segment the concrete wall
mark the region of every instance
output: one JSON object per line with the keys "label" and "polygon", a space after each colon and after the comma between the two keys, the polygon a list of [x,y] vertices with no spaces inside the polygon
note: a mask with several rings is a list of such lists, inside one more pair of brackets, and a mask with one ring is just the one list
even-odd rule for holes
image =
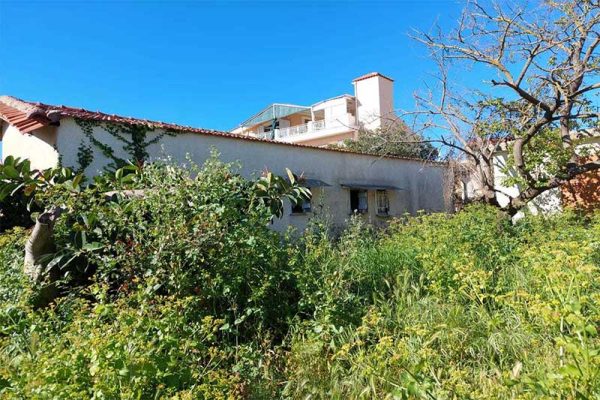
{"label": "concrete wall", "polygon": [[[600,172],[594,171],[573,180],[562,187],[549,190],[541,194],[528,204],[529,209],[533,214],[542,213],[551,213],[561,211],[564,205],[581,207],[588,209],[598,208],[600,197],[600,191],[598,183],[600,182]],[[509,203],[509,197],[517,197],[520,189],[516,186],[507,187],[504,182],[507,177],[506,170],[508,155],[507,151],[500,151],[494,155],[494,180],[496,189],[500,190],[503,194],[498,195],[498,199],[502,207]],[[574,150],[582,157],[582,160],[589,159],[596,159],[600,153],[600,137],[585,138]]]}
{"label": "concrete wall", "polygon": [[[356,131],[347,129],[339,128],[339,130],[330,130],[327,136],[322,135],[320,130],[313,134],[304,134],[301,140],[295,140],[294,143],[300,143],[305,145],[321,147],[322,146],[326,146],[334,143],[337,144],[342,144],[345,140],[350,139],[354,139],[356,135]],[[335,133],[339,131],[340,133]]]}
{"label": "concrete wall", "polygon": [[[208,158],[213,148],[219,151],[221,160],[228,162],[240,161],[242,165],[241,173],[248,178],[257,176],[266,169],[283,176],[287,167],[298,175],[302,174],[311,179],[318,179],[331,186],[314,189],[313,210],[331,214],[333,224],[342,226],[350,214],[350,191],[341,187],[341,183],[354,183],[390,185],[401,189],[388,191],[390,206],[390,216],[400,216],[407,212],[414,214],[419,210],[432,211],[445,211],[450,208],[444,199],[444,180],[446,169],[445,164],[386,158],[313,148],[302,148],[289,145],[254,141],[200,134],[180,134],[174,137],[166,136],[157,144],[151,146],[148,150],[153,158],[171,157],[175,162],[185,162],[187,154],[194,162],[201,164]],[[77,152],[80,145],[88,142],[80,127],[71,119],[63,119],[59,128],[56,145],[62,156],[63,166],[77,167]],[[311,215],[292,215],[291,208],[287,203],[284,218],[275,222],[275,228],[281,229],[291,224],[303,230]],[[94,127],[93,136],[113,148],[117,157],[128,158],[120,142],[100,127]],[[86,175],[94,175],[102,171],[109,161],[98,148],[94,148],[94,160],[86,171]],[[365,217],[375,224],[384,223],[386,219],[376,215],[375,191],[369,191],[369,212]],[[148,133],[150,139],[160,132]],[[322,200],[322,207],[317,206]]]}
{"label": "concrete wall", "polygon": [[386,78],[377,75],[370,78],[358,80],[354,82],[355,88],[355,96],[357,104],[357,112],[358,122],[367,129],[374,130],[381,127],[384,123],[386,119],[394,119],[393,104],[393,82]]}
{"label": "concrete wall", "polygon": [[314,113],[322,110],[324,114],[324,119],[327,121],[333,121],[341,118],[345,118],[348,113],[348,106],[347,108],[348,100],[346,97],[338,97],[340,98],[331,99],[320,103],[312,107]]}
{"label": "concrete wall", "polygon": [[[509,176],[505,173],[508,157],[508,153],[504,151],[494,154],[494,180],[496,189],[502,192],[498,196],[498,200],[501,206],[505,206],[509,203],[510,197],[516,197],[519,193],[519,188],[515,185],[508,187],[503,183]],[[542,213],[547,214],[554,213],[562,210],[562,205],[560,193],[560,189],[557,188],[546,191],[528,203],[529,210],[534,214]]]}
{"label": "concrete wall", "polygon": [[27,158],[31,160],[31,169],[46,169],[57,165],[59,157],[58,153],[54,147],[56,143],[56,127],[46,127],[27,134],[23,134],[15,127],[7,123],[2,123],[2,159],[4,160],[7,156],[11,155],[16,158]]}

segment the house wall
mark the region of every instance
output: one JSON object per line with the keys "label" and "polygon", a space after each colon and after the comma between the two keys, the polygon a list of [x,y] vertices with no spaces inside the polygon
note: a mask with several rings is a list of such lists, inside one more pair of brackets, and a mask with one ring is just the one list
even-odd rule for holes
{"label": "house wall", "polygon": [[[572,180],[561,187],[549,190],[541,194],[528,204],[529,209],[534,213],[550,213],[560,211],[564,206],[577,207],[590,210],[600,207],[600,171],[594,171],[582,175]],[[502,151],[495,154],[494,159],[494,178],[496,189],[500,190],[503,194],[498,195],[498,200],[503,207],[510,201],[508,196],[515,197],[519,194],[519,188],[516,186],[508,187],[503,183],[507,177],[506,170],[508,155],[507,151]],[[593,137],[585,140],[577,146],[575,151],[581,156],[583,161],[587,159],[592,160],[597,159],[600,154],[600,137]]]}
{"label": "house wall", "polygon": [[351,130],[339,129],[344,132],[323,137],[319,137],[315,134],[313,135],[305,134],[302,138],[295,141],[295,143],[299,143],[305,145],[316,146],[320,147],[329,145],[335,143],[339,144],[348,139],[353,139],[356,134],[356,130]]}
{"label": "house wall", "polygon": [[[514,197],[518,196],[519,192],[519,188],[515,185],[509,187],[504,184],[505,179],[509,177],[505,172],[508,159],[508,153],[504,151],[494,154],[494,180],[496,189],[502,191],[497,197],[501,206],[506,206],[510,200],[509,196]],[[545,214],[557,212],[562,210],[562,205],[560,189],[556,188],[547,191],[538,196],[527,204],[529,209],[533,214],[543,213]]]}
{"label": "house wall", "polygon": [[[342,183],[383,184],[402,188],[389,192],[390,216],[400,216],[407,212],[413,214],[420,210],[432,212],[449,210],[450,205],[445,202],[444,195],[446,165],[439,163],[425,163],[420,161],[385,158],[313,148],[302,148],[286,145],[199,134],[179,134],[175,137],[164,136],[160,142],[147,148],[152,158],[170,157],[177,162],[185,162],[188,155],[194,162],[201,164],[208,158],[213,148],[220,152],[220,159],[226,162],[242,162],[241,174],[249,178],[257,176],[266,169],[283,176],[287,167],[298,175],[303,174],[308,178],[321,180],[331,186],[315,189],[314,213],[307,215],[291,215],[290,205],[286,203],[286,212],[282,219],[275,222],[275,229],[285,229],[289,224],[303,230],[311,215],[321,212],[330,215],[333,225],[342,226],[351,213],[349,190],[341,187]],[[58,129],[57,146],[65,166],[77,166],[77,154],[79,146],[89,142],[80,127],[71,119],[63,119]],[[94,127],[93,134],[95,138],[112,147],[118,157],[128,158],[120,142],[100,127]],[[85,172],[89,175],[94,175],[102,171],[109,161],[98,148],[94,148],[94,160]],[[375,215],[376,210],[375,191],[370,191],[369,196],[369,214],[363,217],[376,224],[384,223],[386,219]],[[148,133],[149,140],[161,132]],[[322,207],[317,206],[322,197]]]}
{"label": "house wall", "polygon": [[395,122],[396,117],[394,112],[393,95],[393,82],[388,79],[382,78],[380,77],[379,81],[380,115],[382,119],[380,122],[381,125],[387,125]]}
{"label": "house wall", "polygon": [[[561,187],[561,192],[563,204],[567,207],[574,207],[587,210],[600,209],[600,170],[596,170],[581,175],[570,181]],[[585,139],[577,148],[577,152],[581,158],[580,162],[595,161],[600,160],[600,137],[596,136]]]}
{"label": "house wall", "polygon": [[393,82],[380,76],[375,76],[370,78],[359,80],[354,82],[355,88],[355,96],[357,104],[357,115],[359,123],[367,129],[374,130],[381,127],[386,118],[393,119]]}
{"label": "house wall", "polygon": [[294,114],[284,117],[286,119],[290,122],[290,126],[294,126],[306,124],[305,120],[309,120],[310,122],[310,116],[308,115],[297,113],[298,114]]}
{"label": "house wall", "polygon": [[324,110],[324,119],[327,121],[333,121],[340,118],[345,118],[348,113],[347,106],[348,101],[346,97],[342,97],[333,99],[320,103],[312,108],[314,113],[320,110]]}
{"label": "house wall", "polygon": [[11,155],[16,158],[26,158],[30,160],[32,169],[46,169],[57,165],[59,157],[58,153],[54,147],[56,143],[56,127],[45,127],[31,133],[23,134],[15,127],[7,123],[2,123],[2,159],[4,160],[7,156]]}

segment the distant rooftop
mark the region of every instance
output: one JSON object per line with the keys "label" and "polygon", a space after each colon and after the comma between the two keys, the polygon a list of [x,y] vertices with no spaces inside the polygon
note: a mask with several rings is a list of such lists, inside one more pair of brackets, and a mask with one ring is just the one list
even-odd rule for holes
{"label": "distant rooftop", "polygon": [[289,115],[304,111],[310,111],[310,107],[302,106],[298,105],[286,104],[274,103],[248,119],[240,125],[246,127],[255,125],[263,122],[270,121],[277,118],[281,118]]}
{"label": "distant rooftop", "polygon": [[[21,133],[25,134],[48,125],[59,125],[61,118],[71,118],[119,124],[147,126],[152,129],[163,129],[181,132],[221,137],[229,139],[253,142],[260,142],[280,146],[295,147],[301,149],[310,149],[328,152],[336,152],[379,157],[380,158],[399,159],[438,164],[446,164],[441,161],[426,161],[417,158],[396,156],[383,156],[367,152],[354,151],[342,148],[322,147],[277,141],[209,129],[197,128],[170,123],[122,116],[61,105],[50,105],[38,102],[32,102],[9,96],[0,96],[0,120],[4,120],[18,128]],[[310,107],[296,106],[305,109],[310,109]]]}
{"label": "distant rooftop", "polygon": [[356,82],[362,80],[363,80],[377,76],[379,76],[393,82],[394,80],[378,72],[373,72],[366,74],[356,78],[351,82]]}

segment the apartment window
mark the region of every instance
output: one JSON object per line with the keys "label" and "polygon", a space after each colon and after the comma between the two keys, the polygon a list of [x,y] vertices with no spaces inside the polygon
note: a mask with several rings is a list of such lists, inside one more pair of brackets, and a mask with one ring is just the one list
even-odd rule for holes
{"label": "apartment window", "polygon": [[362,213],[366,213],[368,209],[367,190],[350,190],[350,202],[352,212]]}
{"label": "apartment window", "polygon": [[306,213],[311,212],[311,200],[309,199],[301,202],[295,203],[297,204],[292,204],[292,206],[291,210],[292,214],[302,214]]}
{"label": "apartment window", "polygon": [[309,124],[307,123],[311,122],[311,119],[306,119],[305,117],[304,122],[304,124]]}
{"label": "apartment window", "polygon": [[377,190],[376,192],[377,208],[377,215],[380,215],[387,216],[389,212],[389,201],[388,194],[386,190]]}

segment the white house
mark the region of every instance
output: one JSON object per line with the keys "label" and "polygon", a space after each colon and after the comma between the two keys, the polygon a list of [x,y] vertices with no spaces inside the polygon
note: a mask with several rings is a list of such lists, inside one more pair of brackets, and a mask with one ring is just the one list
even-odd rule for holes
{"label": "white house", "polygon": [[384,157],[293,143],[287,143],[249,136],[113,115],[76,108],[29,102],[3,95],[0,99],[0,111],[2,155],[5,159],[8,155],[30,159],[33,168],[44,169],[58,164],[83,170],[89,176],[97,174],[115,159],[134,159],[122,139],[131,140],[131,130],[136,128],[144,139],[145,148],[150,159],[168,155],[176,162],[186,162],[186,155],[199,165],[208,158],[213,148],[220,152],[222,161],[239,161],[242,165],[242,174],[248,177],[256,176],[266,169],[278,174],[285,174],[285,167],[304,177],[304,182],[313,192],[312,202],[293,209],[290,204],[283,218],[277,222],[279,229],[292,224],[302,229],[310,217],[318,212],[328,213],[334,225],[342,225],[353,212],[361,213],[373,223],[383,223],[390,217],[424,210],[429,212],[450,210],[451,206],[445,189],[451,187],[445,163],[393,157]]}
{"label": "white house", "polygon": [[359,77],[353,80],[354,95],[345,94],[318,102],[310,106],[277,103],[270,105],[240,124],[232,133],[286,142],[320,146],[343,142],[346,139],[352,139],[360,129],[376,130],[381,127],[387,122],[395,119],[393,104],[393,80],[377,72],[373,72]]}
{"label": "white house", "polygon": [[[591,171],[576,178],[560,187],[548,190],[529,202],[528,209],[533,213],[553,213],[561,210],[566,206],[574,206],[585,209],[592,209],[600,207],[600,171]],[[495,188],[498,192],[497,198],[500,205],[505,206],[510,203],[511,198],[517,197],[521,191],[518,185],[507,185],[507,180],[514,171],[509,166],[510,154],[505,143],[498,147],[493,156],[493,175]],[[578,155],[584,159],[597,160],[600,155],[600,130],[575,131],[571,133],[572,140],[577,143],[575,150]],[[482,186],[476,173],[462,175],[462,192],[463,200],[468,200],[479,196],[481,187]],[[465,169],[470,170],[469,163],[465,161]]]}

